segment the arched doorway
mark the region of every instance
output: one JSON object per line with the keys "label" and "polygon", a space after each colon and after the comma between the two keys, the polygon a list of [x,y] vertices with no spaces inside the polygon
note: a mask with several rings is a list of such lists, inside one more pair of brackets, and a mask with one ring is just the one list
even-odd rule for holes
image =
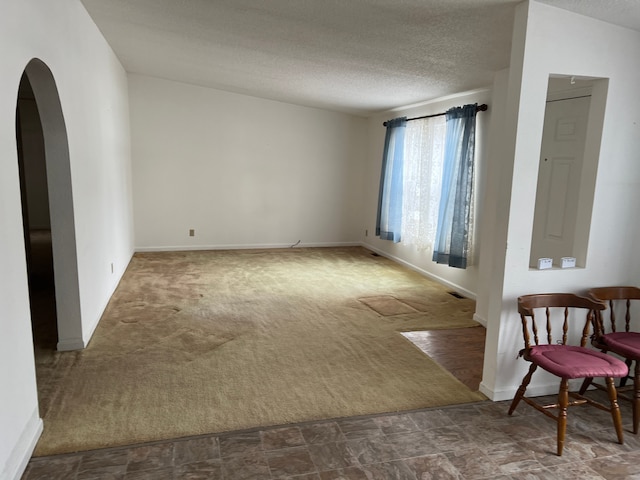
{"label": "arched doorway", "polygon": [[29,293],[33,338],[37,357],[44,351],[57,349],[58,334],[55,304],[55,286],[53,268],[53,259],[51,239],[51,223],[50,218],[43,132],[37,106],[27,74],[23,74],[20,84],[16,112],[16,135],[22,204],[25,247],[29,285]]}
{"label": "arched doorway", "polygon": [[67,132],[57,88],[52,72],[40,59],[32,59],[24,70],[16,107],[16,138],[19,156],[21,189],[23,204],[23,219],[29,276],[32,318],[34,329],[34,340],[57,350],[70,350],[84,348],[82,331],[71,178]]}

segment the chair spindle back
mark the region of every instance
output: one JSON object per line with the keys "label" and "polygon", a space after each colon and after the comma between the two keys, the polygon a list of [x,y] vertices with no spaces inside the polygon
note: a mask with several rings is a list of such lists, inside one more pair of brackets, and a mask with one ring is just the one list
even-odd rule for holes
{"label": "chair spindle back", "polygon": [[[593,299],[572,294],[541,294],[525,295],[518,298],[518,310],[522,323],[525,350],[531,349],[531,338],[536,345],[540,345],[539,329],[544,328],[546,335],[547,344],[554,344],[554,333],[557,339],[555,343],[566,345],[568,341],[570,324],[579,319],[582,313],[585,318],[580,341],[580,346],[586,346],[591,330],[591,326],[596,321],[594,312],[603,310],[607,307],[605,303]],[[544,310],[544,319],[538,320],[536,316],[536,311]]]}
{"label": "chair spindle back", "polygon": [[[605,287],[593,288],[589,290],[589,296],[599,301],[604,301],[608,303],[609,309],[608,315],[609,319],[608,326],[611,332],[615,332],[622,328],[622,324],[617,324],[616,310],[621,311],[620,307],[624,307],[624,331],[627,332],[631,331],[631,310],[632,300],[640,300],[640,288],[632,286],[620,286],[618,287]],[[598,318],[598,330],[597,334],[602,334],[606,333],[606,326],[602,318]]]}

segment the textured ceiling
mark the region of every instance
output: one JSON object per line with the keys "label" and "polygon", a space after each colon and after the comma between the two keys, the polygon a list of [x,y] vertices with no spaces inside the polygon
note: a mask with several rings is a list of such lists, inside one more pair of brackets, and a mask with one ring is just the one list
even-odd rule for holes
{"label": "textured ceiling", "polygon": [[640,31],[640,0],[538,0],[539,2],[567,10],[635,30]]}
{"label": "textured ceiling", "polygon": [[[495,71],[508,67],[514,10],[518,0],[121,0],[81,0],[128,72],[137,73],[271,99],[365,115],[395,107],[411,104],[491,85]],[[635,14],[639,26],[637,0],[606,2],[598,0],[547,0],[543,2],[589,14],[587,4],[604,16],[612,12],[602,4],[620,4]]]}

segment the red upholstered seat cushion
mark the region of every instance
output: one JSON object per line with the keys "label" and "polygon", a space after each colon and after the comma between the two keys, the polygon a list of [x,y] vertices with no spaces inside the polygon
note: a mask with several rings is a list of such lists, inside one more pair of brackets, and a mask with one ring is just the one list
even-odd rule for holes
{"label": "red upholstered seat cushion", "polygon": [[632,332],[613,332],[605,335],[601,337],[601,341],[613,351],[626,358],[636,359],[640,358],[640,333]]}
{"label": "red upholstered seat cushion", "polygon": [[582,347],[565,345],[538,345],[530,348],[525,357],[545,370],[559,377],[569,379],[591,377],[625,377],[628,373],[628,368],[624,362],[612,356],[597,351]]}

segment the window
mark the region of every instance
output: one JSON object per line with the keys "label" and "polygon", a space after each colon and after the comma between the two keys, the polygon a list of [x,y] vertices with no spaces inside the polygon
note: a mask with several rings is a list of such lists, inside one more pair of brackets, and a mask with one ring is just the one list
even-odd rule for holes
{"label": "window", "polygon": [[432,257],[434,261],[465,269],[468,265],[473,241],[473,184],[474,174],[475,120],[478,105],[467,105],[450,109],[445,117],[441,116],[408,120],[404,117],[392,120],[387,123],[380,188],[376,233],[380,238],[415,246],[420,249],[433,251]]}

